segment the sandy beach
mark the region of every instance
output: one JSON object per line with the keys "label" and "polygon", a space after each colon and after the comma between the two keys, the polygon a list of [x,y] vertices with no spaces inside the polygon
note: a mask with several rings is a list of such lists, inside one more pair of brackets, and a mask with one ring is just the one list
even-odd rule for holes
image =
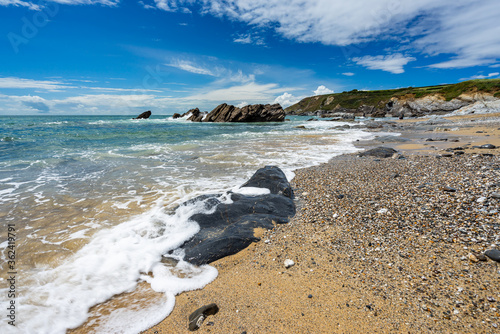
{"label": "sandy beach", "polygon": [[[385,132],[373,141],[357,143],[362,148],[382,146],[395,148],[399,154],[391,158],[360,157],[356,154],[335,157],[329,163],[297,171],[292,184],[296,195],[297,213],[290,223],[272,229],[255,231],[261,240],[239,253],[211,263],[219,272],[218,278],[203,289],[184,293],[177,297],[175,309],[167,319],[143,333],[188,333],[188,316],[201,306],[216,302],[220,310],[216,315],[209,316],[197,332],[204,333],[493,333],[500,330],[500,274],[494,262],[481,256],[486,249],[500,248],[500,224],[498,212],[500,201],[500,170],[499,149],[485,149],[473,146],[488,144],[500,146],[500,117],[496,114],[448,117],[444,120],[417,120],[392,122],[377,131]],[[399,139],[387,137],[386,132],[401,132]],[[286,269],[283,262],[288,258],[296,264]]]}

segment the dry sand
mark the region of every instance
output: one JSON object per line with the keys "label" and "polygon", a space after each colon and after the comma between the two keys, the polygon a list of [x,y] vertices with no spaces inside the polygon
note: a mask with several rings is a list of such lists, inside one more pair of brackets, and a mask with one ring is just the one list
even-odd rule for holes
{"label": "dry sand", "polygon": [[[359,143],[361,147],[390,146],[400,150],[405,159],[379,159],[352,155],[336,157],[327,164],[297,171],[293,184],[297,198],[297,214],[290,223],[268,231],[256,231],[262,240],[239,253],[212,263],[219,271],[219,277],[203,289],[184,293],[176,297],[176,307],[169,317],[144,333],[188,333],[188,315],[201,306],[216,302],[220,309],[219,313],[208,317],[197,332],[204,333],[495,333],[500,331],[500,275],[492,261],[480,261],[470,254],[480,254],[493,246],[500,247],[499,199],[494,197],[500,193],[500,149],[486,150],[471,147],[488,143],[500,146],[499,118],[474,115],[470,117],[457,117],[444,124],[426,124],[423,129],[419,122],[398,122],[395,130],[411,141]],[[465,145],[462,156],[442,150]],[[296,264],[286,270],[284,259],[292,259]],[[445,138],[449,140],[428,142],[428,138]]]}

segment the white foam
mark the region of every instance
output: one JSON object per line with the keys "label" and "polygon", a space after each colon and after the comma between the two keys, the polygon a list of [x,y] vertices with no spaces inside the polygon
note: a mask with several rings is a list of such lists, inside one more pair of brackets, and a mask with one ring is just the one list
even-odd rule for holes
{"label": "white foam", "polygon": [[[120,293],[134,290],[138,281],[146,278],[160,290],[174,294],[204,286],[217,276],[216,269],[207,266],[199,268],[183,267],[190,274],[185,284],[182,279],[173,279],[161,271],[160,257],[169,251],[177,248],[199,230],[199,226],[188,219],[192,214],[204,211],[202,203],[180,206],[174,215],[166,215],[159,205],[145,214],[134,218],[115,227],[98,232],[91,241],[63,264],[56,268],[37,273],[35,277],[25,279],[26,284],[22,296],[18,297],[19,314],[29,314],[29,317],[19,317],[18,329],[26,333],[65,333],[67,328],[73,328],[83,323],[88,318],[88,311],[91,306],[101,303]],[[174,302],[167,299],[164,304],[169,307]],[[140,330],[145,330],[151,323],[147,322]],[[170,283],[179,285],[165,289]],[[145,276],[149,272],[153,272],[153,277]],[[2,302],[2,308],[8,305]],[[161,316],[166,316],[164,309]],[[128,323],[128,319],[121,320]]]}
{"label": "white foam", "polygon": [[270,194],[270,190],[266,188],[248,187],[236,187],[231,190],[235,193],[237,193],[249,196],[257,196]]}

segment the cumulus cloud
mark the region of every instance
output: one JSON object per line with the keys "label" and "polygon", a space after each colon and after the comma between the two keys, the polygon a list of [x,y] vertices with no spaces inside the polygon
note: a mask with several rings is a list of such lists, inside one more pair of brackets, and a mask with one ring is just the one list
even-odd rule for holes
{"label": "cumulus cloud", "polygon": [[417,59],[413,57],[408,57],[401,54],[394,54],[383,56],[382,55],[376,56],[370,56],[358,57],[351,59],[359,65],[361,65],[369,69],[376,70],[381,70],[397,74],[405,73],[403,67],[410,62]]}
{"label": "cumulus cloud", "polygon": [[334,91],[330,89],[329,89],[325,86],[324,85],[320,85],[315,91],[313,91],[315,95],[321,95],[330,94],[334,93]]}
{"label": "cumulus cloud", "polygon": [[26,7],[32,10],[40,10],[40,6],[31,2],[29,2],[18,0],[0,0],[0,6],[13,6],[20,7],[18,6],[25,7]]}
{"label": "cumulus cloud", "polygon": [[280,104],[283,108],[287,108],[287,107],[299,102],[302,99],[286,92],[281,95],[275,98],[274,103],[276,103]]}

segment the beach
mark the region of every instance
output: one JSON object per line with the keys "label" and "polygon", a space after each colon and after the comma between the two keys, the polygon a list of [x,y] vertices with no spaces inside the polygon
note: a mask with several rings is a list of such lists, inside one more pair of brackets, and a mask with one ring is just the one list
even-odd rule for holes
{"label": "beach", "polygon": [[[500,248],[499,196],[500,190],[500,169],[499,150],[474,147],[489,144],[500,146],[499,114],[409,120],[394,121],[379,130],[385,133],[374,140],[357,142],[357,146],[366,149],[379,146],[392,147],[399,152],[392,157],[382,158],[349,154],[338,156],[319,166],[296,170],[292,184],[296,197],[297,213],[288,224],[278,225],[274,230],[255,230],[261,240],[237,254],[211,263],[219,272],[217,279],[200,290],[185,292],[177,296],[174,310],[167,318],[143,333],[188,333],[188,315],[202,306],[215,302],[221,311],[206,318],[198,333],[395,333],[494,333],[500,325],[500,275],[494,262],[481,256],[486,249]],[[384,136],[388,130],[402,134],[397,140]],[[294,266],[285,269],[285,259],[294,260]]]}

